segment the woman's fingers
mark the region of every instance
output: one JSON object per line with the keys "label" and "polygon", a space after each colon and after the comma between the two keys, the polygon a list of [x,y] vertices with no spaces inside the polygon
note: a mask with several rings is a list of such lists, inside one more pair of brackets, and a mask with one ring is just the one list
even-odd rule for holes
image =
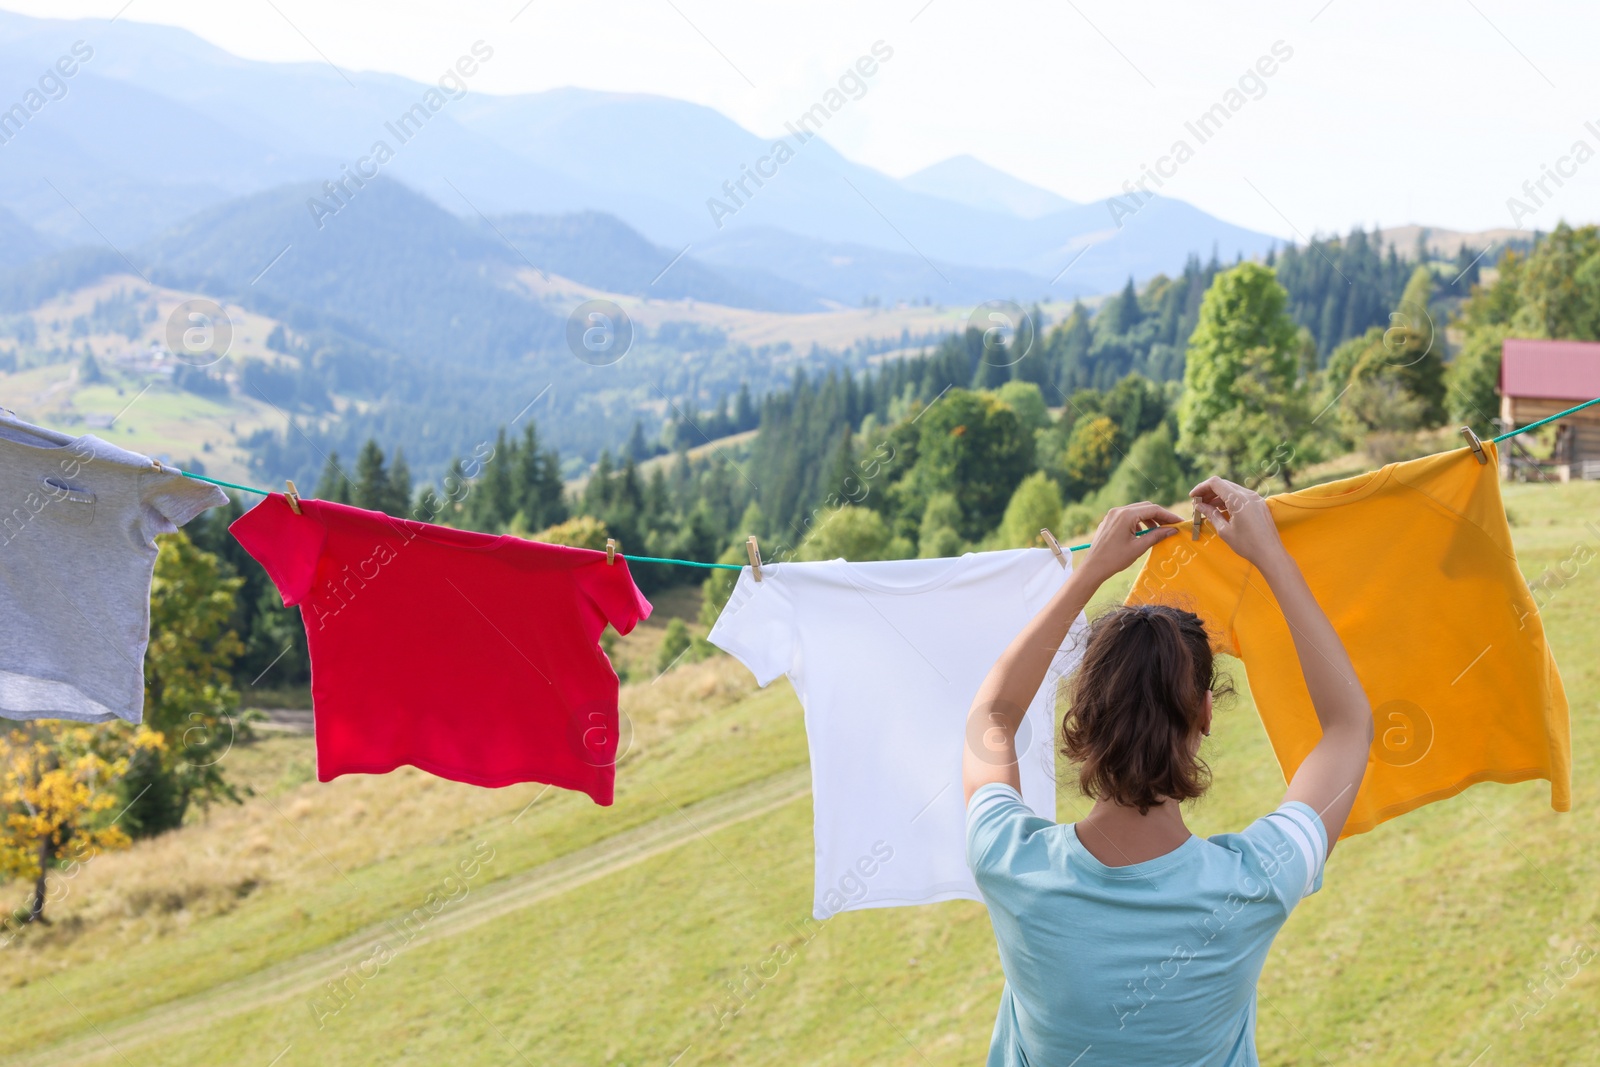
{"label": "woman's fingers", "polygon": [[1182,517],[1166,508],[1147,501],[1124,506],[1115,510],[1119,516],[1119,520],[1127,520],[1134,523],[1156,525],[1166,525],[1179,523],[1183,521]]}
{"label": "woman's fingers", "polygon": [[1146,501],[1109,510],[1092,539],[1088,556],[1083,562],[1084,567],[1104,568],[1105,576],[1119,572],[1134,562],[1157,543],[1179,532],[1176,524],[1182,521],[1181,517],[1167,509]]}
{"label": "woman's fingers", "polygon": [[1220,533],[1224,532],[1231,525],[1230,520],[1219,508],[1210,503],[1197,499],[1194,505],[1196,510]]}
{"label": "woman's fingers", "polygon": [[1231,515],[1250,500],[1255,494],[1244,486],[1214,475],[1191,489],[1191,499],[1197,503],[1204,502]]}
{"label": "woman's fingers", "polygon": [[1232,492],[1247,491],[1242,485],[1218,476],[1212,476],[1195,486],[1191,491],[1191,496],[1209,490],[1212,495],[1227,496]]}
{"label": "woman's fingers", "polygon": [[1222,507],[1223,501],[1217,483],[1222,480],[1213,477],[1195,486],[1190,493],[1191,501],[1197,505],[1202,502],[1214,507]]}

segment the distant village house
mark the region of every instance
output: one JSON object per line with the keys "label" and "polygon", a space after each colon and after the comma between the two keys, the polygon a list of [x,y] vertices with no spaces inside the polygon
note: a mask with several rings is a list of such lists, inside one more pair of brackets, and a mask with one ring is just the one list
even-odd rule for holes
{"label": "distant village house", "polygon": [[[1503,342],[1500,381],[1501,404],[1500,421],[1506,430],[1528,425],[1580,403],[1600,397],[1600,342],[1508,338]],[[1557,425],[1556,445],[1551,457],[1551,475],[1563,482],[1575,478],[1600,479],[1600,404],[1562,419]],[[1502,475],[1512,474],[1517,454],[1512,441],[1501,453]]]}

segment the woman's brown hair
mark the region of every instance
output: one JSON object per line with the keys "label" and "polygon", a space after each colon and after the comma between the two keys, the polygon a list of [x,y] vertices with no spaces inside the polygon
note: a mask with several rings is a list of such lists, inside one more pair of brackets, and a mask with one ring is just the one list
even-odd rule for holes
{"label": "woman's brown hair", "polygon": [[1165,604],[1117,607],[1096,619],[1089,628],[1085,654],[1069,685],[1070,706],[1063,725],[1063,755],[1078,765],[1080,788],[1086,796],[1138,808],[1142,815],[1168,798],[1179,802],[1203,795],[1210,783],[1210,768],[1198,757],[1198,739],[1204,728],[1206,691],[1218,698],[1232,692],[1225,677],[1218,676],[1205,626],[1197,615]]}

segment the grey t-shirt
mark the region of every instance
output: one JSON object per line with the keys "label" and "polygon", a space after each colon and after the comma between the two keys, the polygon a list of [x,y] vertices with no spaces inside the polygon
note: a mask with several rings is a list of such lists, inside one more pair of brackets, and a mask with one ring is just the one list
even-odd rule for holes
{"label": "grey t-shirt", "polygon": [[144,687],[143,662],[149,635],[150,586],[157,553],[154,535],[174,531],[207,508],[227,503],[227,496],[215,486],[183,477],[177,470],[89,435],[75,438],[0,414],[0,717],[12,719],[55,718],[97,723],[118,717],[137,724],[142,718]]}

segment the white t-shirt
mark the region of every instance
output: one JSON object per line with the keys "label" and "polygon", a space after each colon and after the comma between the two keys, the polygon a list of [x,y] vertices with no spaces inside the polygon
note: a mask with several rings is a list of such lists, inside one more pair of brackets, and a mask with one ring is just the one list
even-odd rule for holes
{"label": "white t-shirt", "polygon": [[227,504],[228,496],[215,486],[184,477],[179,471],[89,435],[76,438],[0,414],[0,618],[0,718],[13,719],[55,718],[95,723],[117,718],[140,723],[144,696],[143,662],[149,637],[151,582],[158,551],[154,536],[176,530],[207,508]]}
{"label": "white t-shirt", "polygon": [[[1069,573],[1047,549],[1023,549],[939,559],[851,563],[844,561],[764,564],[760,584],[746,567],[708,639],[746,663],[763,687],[786,673],[804,706],[813,780],[815,852],[814,916],[822,920],[840,911],[980,897],[965,857],[965,816],[961,769],[971,699],[1007,645],[1065,581]],[[1078,662],[1084,620],[1081,615],[1017,733],[1023,799],[1034,811],[1053,819],[1055,796],[1053,723],[1055,683]]]}

